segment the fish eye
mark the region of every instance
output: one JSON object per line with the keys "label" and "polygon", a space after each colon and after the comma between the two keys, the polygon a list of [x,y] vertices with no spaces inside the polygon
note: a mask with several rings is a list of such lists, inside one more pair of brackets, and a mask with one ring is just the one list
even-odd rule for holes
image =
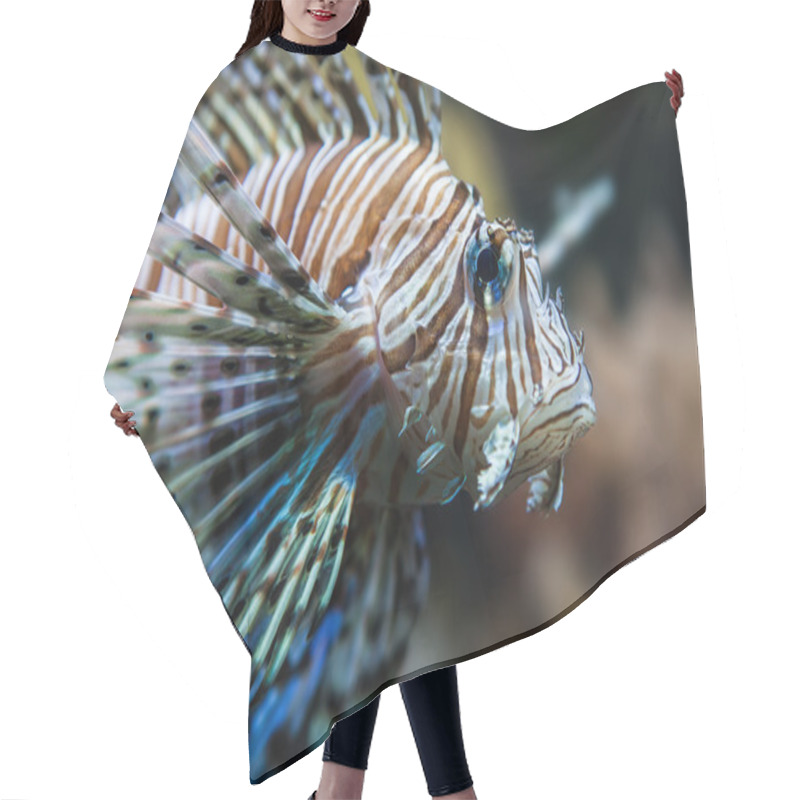
{"label": "fish eye", "polygon": [[477,259],[476,268],[476,274],[478,281],[484,284],[490,283],[499,275],[499,269],[496,256],[491,247],[484,247],[480,252]]}
{"label": "fish eye", "polygon": [[493,243],[476,236],[470,243],[466,256],[467,269],[473,294],[477,303],[483,308],[488,309],[497,305],[501,302],[510,280],[513,249],[510,240],[506,239],[503,245],[500,249]]}

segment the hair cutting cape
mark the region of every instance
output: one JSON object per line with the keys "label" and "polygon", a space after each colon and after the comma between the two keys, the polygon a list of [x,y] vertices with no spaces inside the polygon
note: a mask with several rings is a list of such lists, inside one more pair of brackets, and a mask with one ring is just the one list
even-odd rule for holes
{"label": "hair cutting cape", "polygon": [[350,47],[329,55],[289,52],[267,39],[223,68],[196,107],[105,372],[105,387],[134,418],[153,465],[194,533],[204,566],[252,660],[249,712],[250,781],[260,783],[324,743],[335,721],[363,707],[389,685],[486,653],[539,631],[571,611],[616,570],[685,527],[705,511],[703,427],[685,196],[671,93],[664,80],[640,86],[550,128],[532,131],[508,126]]}

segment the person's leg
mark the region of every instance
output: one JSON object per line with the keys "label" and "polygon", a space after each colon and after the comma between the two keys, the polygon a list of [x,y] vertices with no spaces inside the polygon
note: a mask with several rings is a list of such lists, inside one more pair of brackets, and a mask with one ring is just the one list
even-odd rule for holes
{"label": "person's leg", "polygon": [[314,800],[360,800],[379,703],[380,694],[372,702],[358,711],[336,722],[333,726],[330,734],[324,745],[322,774],[319,787]]}
{"label": "person's leg", "polygon": [[468,766],[464,746],[461,726],[456,669],[455,665],[432,671],[400,684],[401,691],[425,775],[429,793],[432,797],[451,796],[461,798],[474,798],[473,782]]}

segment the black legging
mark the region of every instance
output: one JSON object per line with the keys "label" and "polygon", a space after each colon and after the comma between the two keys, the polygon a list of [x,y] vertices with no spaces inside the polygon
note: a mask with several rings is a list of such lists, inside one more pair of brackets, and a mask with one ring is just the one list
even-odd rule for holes
{"label": "black legging", "polygon": [[[463,790],[473,785],[466,759],[462,735],[456,671],[456,665],[424,673],[413,679],[399,684],[422,765],[430,796],[439,796]],[[359,769],[366,770],[380,698],[379,694],[372,702],[355,713],[335,723],[324,746],[323,759]]]}

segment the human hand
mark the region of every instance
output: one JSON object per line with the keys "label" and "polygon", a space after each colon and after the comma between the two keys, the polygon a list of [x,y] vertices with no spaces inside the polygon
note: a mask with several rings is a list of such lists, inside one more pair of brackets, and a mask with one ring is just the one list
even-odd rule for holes
{"label": "human hand", "polygon": [[136,423],[132,418],[134,413],[133,411],[125,412],[122,411],[118,403],[116,403],[111,411],[111,416],[115,419],[115,424],[124,431],[126,435],[140,435],[138,431],[135,427]]}
{"label": "human hand", "polygon": [[674,94],[670,99],[670,103],[674,110],[676,115],[681,104],[681,98],[684,94],[682,76],[673,68],[672,73],[665,72],[667,84]]}

